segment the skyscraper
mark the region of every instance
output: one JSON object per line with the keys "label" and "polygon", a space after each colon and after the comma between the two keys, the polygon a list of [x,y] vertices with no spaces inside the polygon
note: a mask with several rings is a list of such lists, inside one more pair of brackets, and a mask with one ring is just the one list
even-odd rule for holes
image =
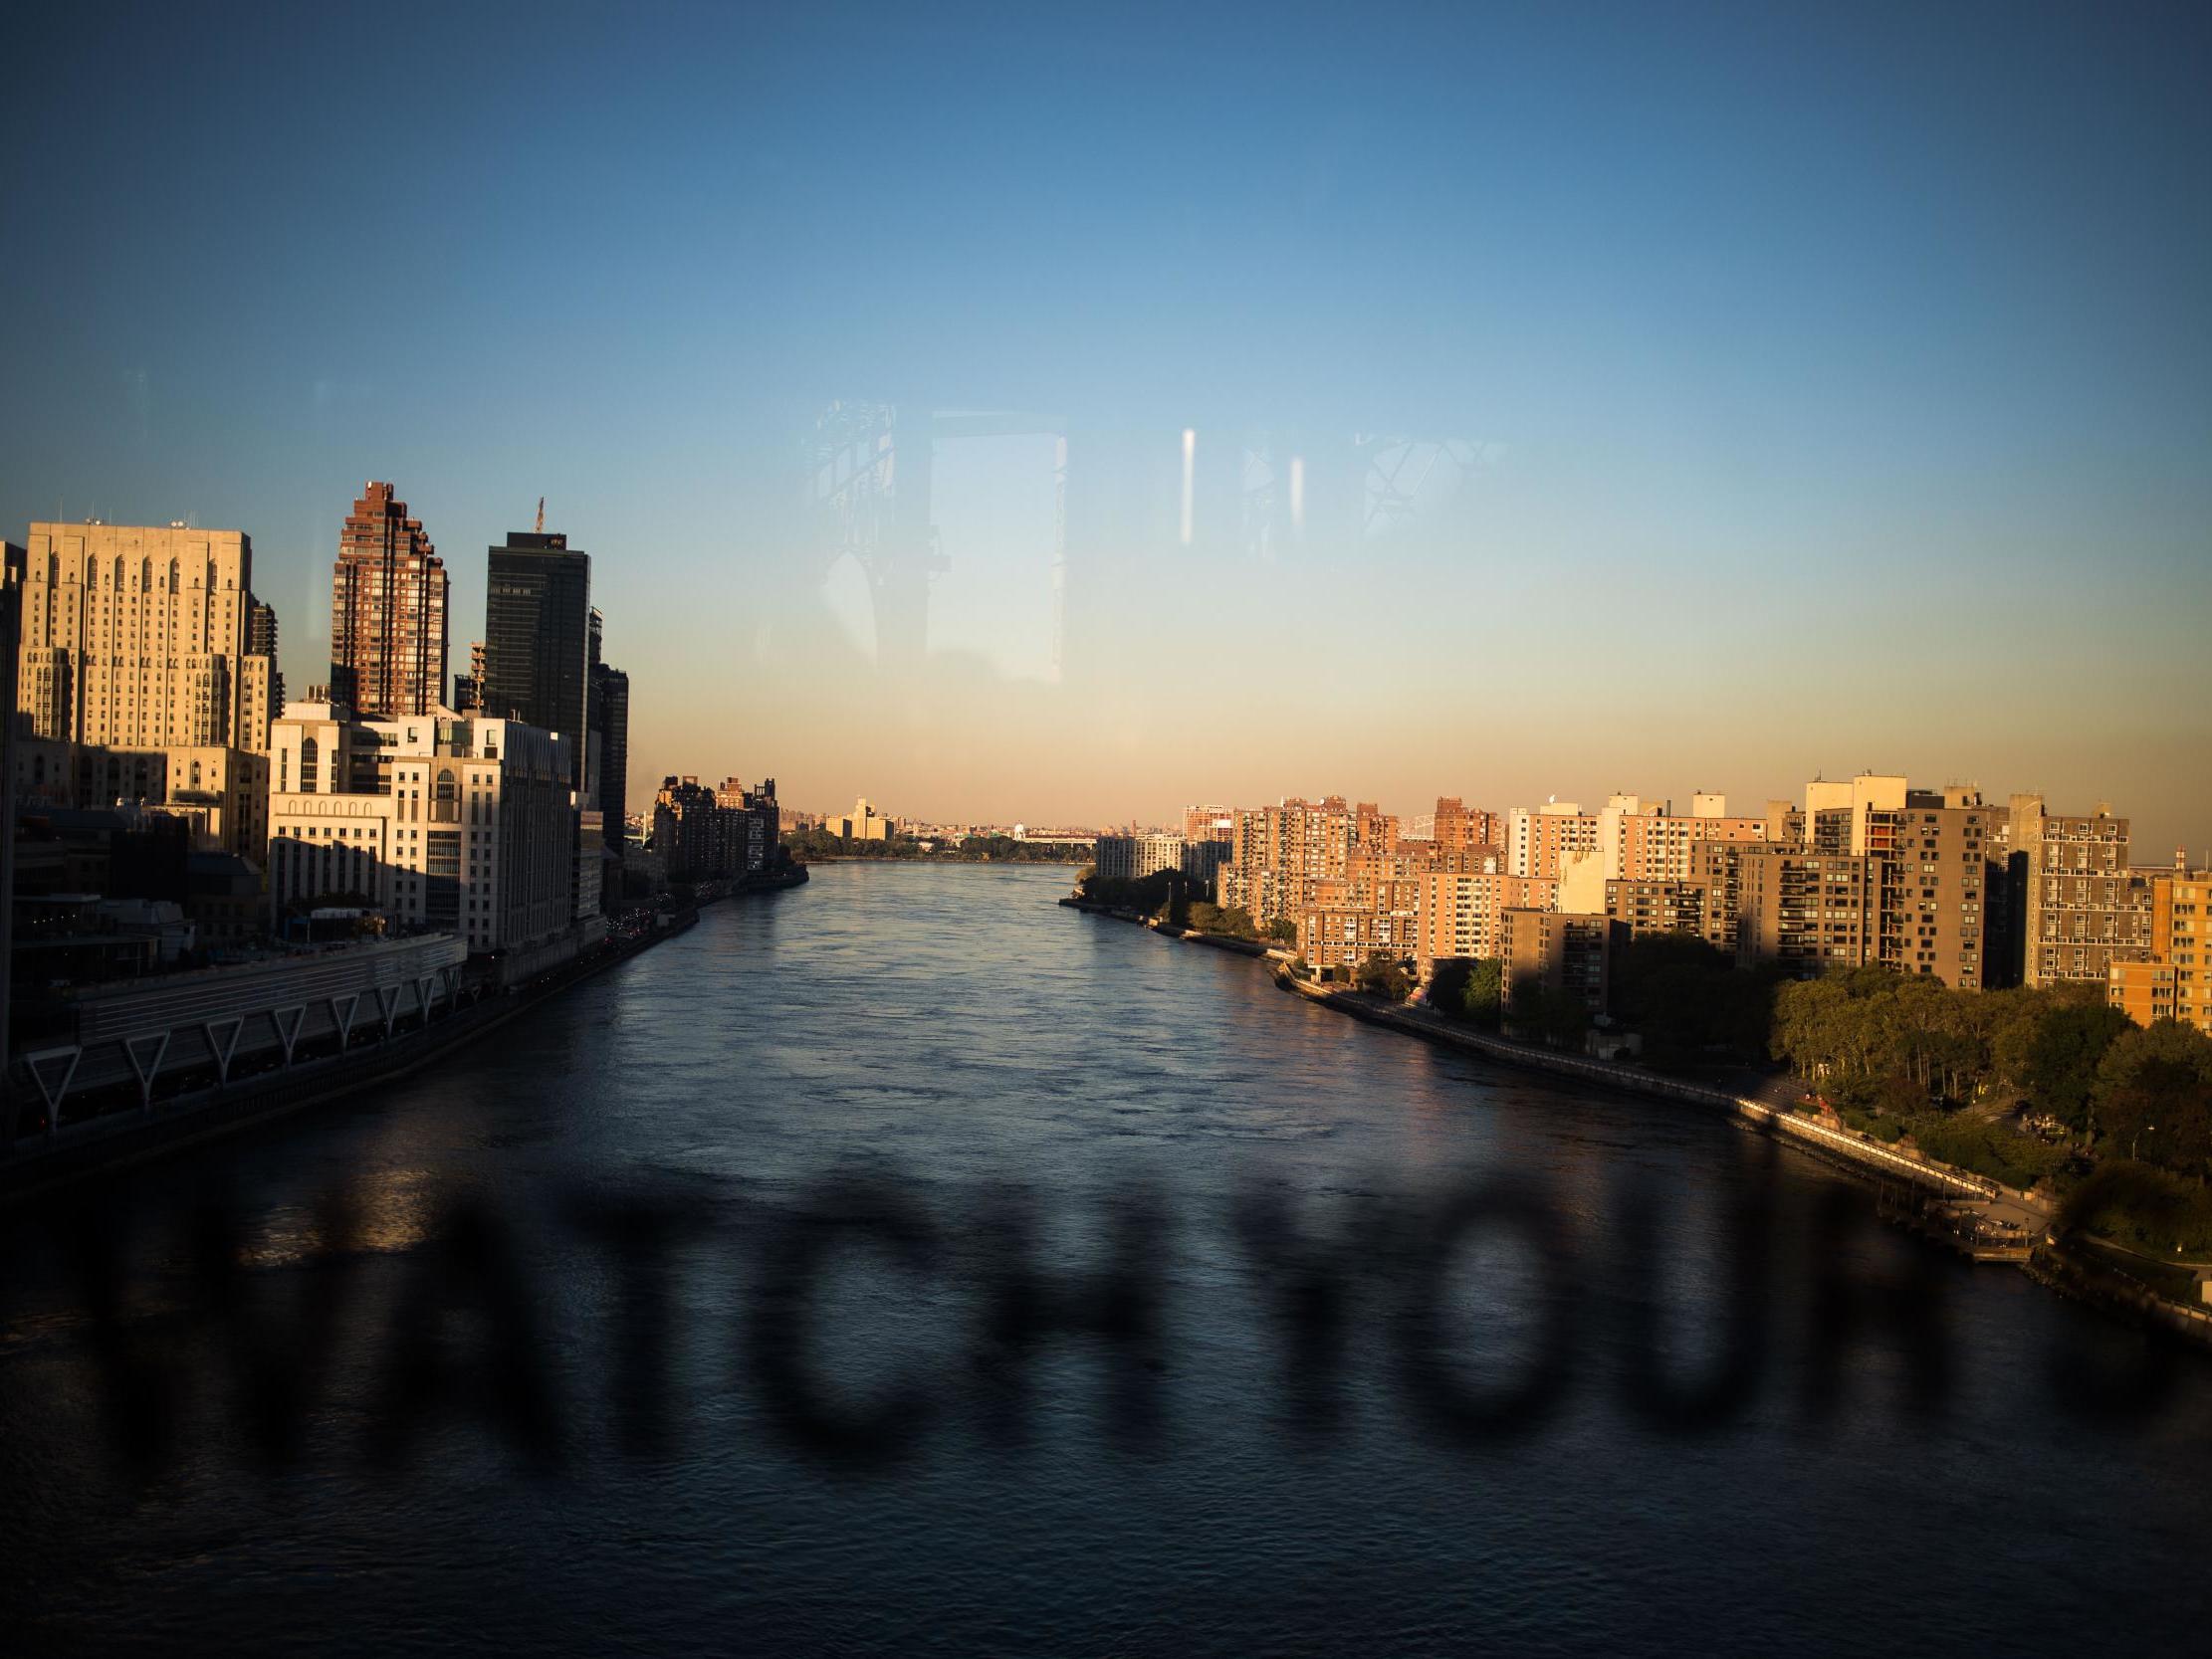
{"label": "skyscraper", "polygon": [[619,849],[626,819],[627,730],[629,707],[629,682],[626,673],[601,662],[591,665],[589,738],[596,778],[597,802],[603,815],[607,845]]}
{"label": "skyscraper", "polygon": [[123,749],[225,747],[264,755],[270,741],[272,658],[254,651],[251,539],[239,530],[35,521],[31,526],[23,595],[17,705],[33,737]]}
{"label": "skyscraper", "polygon": [[447,575],[419,519],[410,518],[388,483],[368,482],[342,524],[339,553],[333,568],[331,697],[365,719],[421,716],[444,701],[447,660]]}
{"label": "skyscraper", "polygon": [[274,664],[256,640],[274,637],[274,615],[256,621],[250,537],[238,530],[202,529],[177,521],[161,527],[33,522],[21,590],[21,641],[15,664],[20,735],[37,747],[30,760],[35,778],[41,765],[61,800],[83,806],[134,800],[190,817],[206,846],[251,854],[264,838]]}
{"label": "skyscraper", "polygon": [[277,615],[272,606],[257,600],[250,607],[248,618],[248,654],[266,657],[270,665],[268,698],[271,721],[281,718],[284,712],[286,698],[284,677],[277,666],[279,658],[279,627]]}
{"label": "skyscraper", "polygon": [[580,791],[585,783],[590,618],[590,561],[587,553],[568,547],[564,533],[510,532],[504,546],[489,547],[488,601],[482,703],[487,716],[516,719],[574,739],[569,746],[573,787]]}
{"label": "skyscraper", "polygon": [[469,668],[466,674],[456,673],[453,678],[451,706],[457,713],[479,712],[483,706],[484,665],[485,649],[483,641],[474,641],[469,648]]}

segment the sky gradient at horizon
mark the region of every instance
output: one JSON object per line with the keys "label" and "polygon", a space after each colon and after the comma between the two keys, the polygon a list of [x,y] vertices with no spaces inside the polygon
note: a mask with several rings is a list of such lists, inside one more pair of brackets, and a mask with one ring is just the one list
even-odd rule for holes
{"label": "sky gradient at horizon", "polygon": [[[1135,9],[1104,16],[830,5],[800,9],[53,9],[0,24],[14,76],[0,165],[12,256],[0,270],[0,535],[54,517],[246,528],[296,693],[324,678],[337,525],[364,479],[392,480],[453,572],[453,667],[481,631],[485,550],[536,509],[592,554],[609,658],[632,674],[632,796],[664,772],[774,774],[796,806],[871,798],[903,815],[1101,822],[1333,789],[1413,813],[1440,792],[1491,805],[1718,788],[1747,803],[1867,767],[2129,813],[2143,863],[2212,841],[2212,14],[2197,6],[1621,7]],[[866,580],[806,515],[803,446],[823,408],[860,399],[942,410],[1034,410],[1067,437],[1067,563],[1055,598],[1051,434],[952,440],[938,447],[928,659],[908,675],[877,660]],[[1375,433],[1452,440],[1454,458],[1402,526],[1369,523],[1350,444]],[[1251,536],[1244,489],[1299,458],[1313,498],[1302,538]],[[1194,533],[1179,531],[1183,433],[1195,432]]]}

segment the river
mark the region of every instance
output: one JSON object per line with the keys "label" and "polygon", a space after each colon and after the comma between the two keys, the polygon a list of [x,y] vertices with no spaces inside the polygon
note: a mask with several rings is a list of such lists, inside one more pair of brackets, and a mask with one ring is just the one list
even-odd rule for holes
{"label": "river", "polygon": [[[1503,1071],[1285,997],[1252,962],[1058,908],[1062,869],[824,865],[805,889],[713,906],[698,925],[405,1085],[146,1166],[94,1196],[0,1222],[0,1514],[14,1650],[432,1653],[494,1645],[552,1652],[1542,1653],[2184,1650],[2206,1629],[2212,1387],[2189,1359],[2156,1403],[2100,1416],[2058,1380],[2128,1375],[2143,1339],[1999,1267],[1974,1267],[1875,1224],[1870,1193],[1717,1118]],[[1776,1220],[1758,1245],[1762,1361],[1711,1423],[1655,1423],[1628,1385],[1655,1372],[1625,1311],[1657,1305],[1665,1376],[1693,1377],[1729,1332],[1738,1206],[1765,1196]],[[1248,1216],[1273,1204],[1295,1238],[1339,1241],[1293,1321]],[[209,1213],[234,1226],[240,1318],[217,1320],[190,1241]],[[263,1330],[267,1374],[305,1379],[297,1419],[229,1380],[254,1369],[226,1334]],[[1519,1218],[1440,1248],[1448,1214]],[[1818,1349],[1855,1306],[1868,1318],[1840,1359]],[[486,1218],[476,1254],[454,1242],[462,1212]],[[117,1294],[103,1296],[94,1244],[112,1247]],[[1655,1206],[1649,1236],[1630,1248],[1636,1195]],[[1659,1262],[1651,1299],[1630,1289],[1640,1262]]]}

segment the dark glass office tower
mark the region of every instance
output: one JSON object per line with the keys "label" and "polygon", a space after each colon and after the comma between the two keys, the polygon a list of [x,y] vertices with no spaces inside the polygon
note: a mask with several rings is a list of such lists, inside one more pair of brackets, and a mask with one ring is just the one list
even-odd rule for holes
{"label": "dark glass office tower", "polygon": [[604,815],[605,837],[608,846],[620,848],[626,820],[626,784],[629,684],[627,674],[602,663],[593,665],[590,739],[597,779],[597,801]]}
{"label": "dark glass office tower", "polygon": [[571,737],[572,786],[582,789],[586,771],[590,597],[589,554],[568,547],[564,533],[510,532],[504,545],[489,548],[488,596],[482,700],[487,716],[517,719]]}

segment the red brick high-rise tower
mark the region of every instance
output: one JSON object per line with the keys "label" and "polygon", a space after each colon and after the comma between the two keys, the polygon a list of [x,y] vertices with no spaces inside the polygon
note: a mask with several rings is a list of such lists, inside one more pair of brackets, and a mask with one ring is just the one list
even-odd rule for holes
{"label": "red brick high-rise tower", "polygon": [[448,578],[427,534],[387,483],[369,482],[344,521],[332,588],[331,696],[366,719],[423,715],[444,701],[448,649],[447,622]]}

